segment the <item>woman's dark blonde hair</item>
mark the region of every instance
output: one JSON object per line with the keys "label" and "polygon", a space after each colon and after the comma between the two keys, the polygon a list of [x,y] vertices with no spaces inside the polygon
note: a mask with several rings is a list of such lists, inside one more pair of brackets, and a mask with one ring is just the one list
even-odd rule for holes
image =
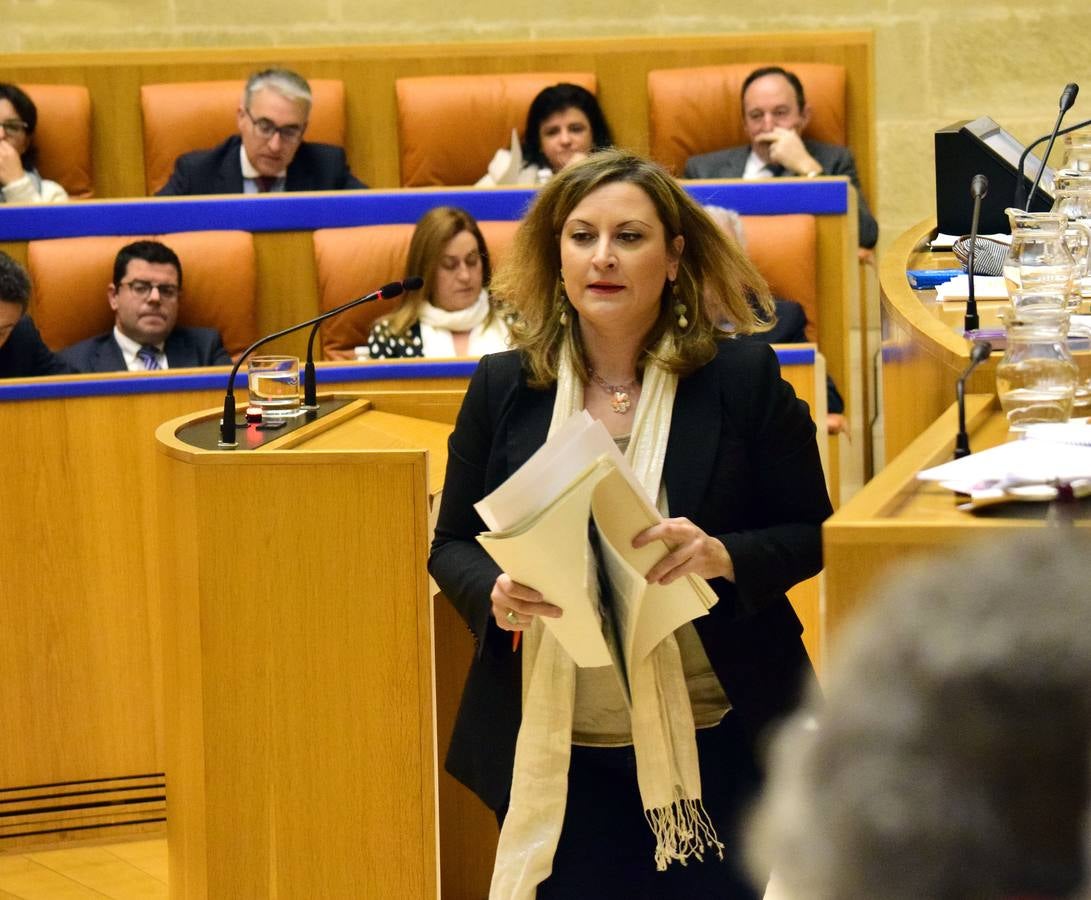
{"label": "woman's dark blonde hair", "polygon": [[[482,263],[482,284],[487,287],[492,276],[487,245],[477,222],[471,214],[460,208],[449,206],[439,206],[430,210],[421,217],[416,224],[407,255],[405,277],[422,276],[424,283],[420,290],[406,294],[401,304],[386,320],[393,335],[402,335],[419,320],[421,304],[432,301],[439,264],[445,248],[450,241],[463,231],[470,232],[475,238]],[[490,310],[489,317],[495,314]]]}
{"label": "woman's dark blonde hair", "polygon": [[[505,263],[492,282],[493,294],[518,315],[512,327],[513,344],[525,353],[531,384],[542,388],[556,382],[561,344],[569,340],[579,377],[588,378],[576,312],[567,301],[561,283],[560,237],[566,220],[584,197],[604,185],[620,182],[638,185],[653,203],[664,227],[667,248],[679,234],[685,239],[673,291],[665,284],[659,319],[648,336],[638,367],[642,370],[663,334],[674,329],[674,349],[658,360],[670,370],[684,376],[713,359],[718,341],[726,337],[725,323],[739,335],[769,328],[760,319],[774,321],[773,304],[768,286],[741,249],[729,239],[696,202],[660,166],[626,151],[604,150],[562,170],[541,191],[517,232]],[[687,327],[678,328],[676,304],[684,303]],[[568,325],[561,324],[562,311],[567,311]]]}

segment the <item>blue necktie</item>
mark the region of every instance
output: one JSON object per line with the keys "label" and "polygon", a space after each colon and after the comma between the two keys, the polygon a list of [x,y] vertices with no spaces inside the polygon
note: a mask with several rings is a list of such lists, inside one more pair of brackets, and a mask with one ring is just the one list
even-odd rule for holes
{"label": "blue necktie", "polygon": [[143,363],[145,370],[151,371],[160,369],[158,349],[152,345],[144,345],[137,351],[137,358]]}

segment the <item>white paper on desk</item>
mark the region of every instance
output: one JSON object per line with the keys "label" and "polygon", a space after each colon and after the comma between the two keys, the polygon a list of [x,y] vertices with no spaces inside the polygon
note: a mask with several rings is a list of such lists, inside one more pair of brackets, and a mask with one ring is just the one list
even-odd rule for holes
{"label": "white paper on desk", "polygon": [[1068,481],[1091,478],[1091,446],[1023,439],[1002,444],[920,472],[916,475],[919,480],[936,482],[953,491],[969,494],[1005,485],[1045,484],[1057,479]]}
{"label": "white paper on desk", "polygon": [[[932,250],[950,250],[957,241],[966,235],[953,235],[942,233],[938,233],[934,239],[929,243]],[[1010,245],[1011,239],[1011,235],[1002,233],[986,235],[978,235],[979,238],[989,238]]]}
{"label": "white paper on desk", "polygon": [[[1008,295],[1003,276],[989,276],[977,275],[974,282],[975,300],[1008,300]],[[969,284],[968,275],[962,274],[936,287],[937,299],[945,301],[963,301],[968,298]]]}

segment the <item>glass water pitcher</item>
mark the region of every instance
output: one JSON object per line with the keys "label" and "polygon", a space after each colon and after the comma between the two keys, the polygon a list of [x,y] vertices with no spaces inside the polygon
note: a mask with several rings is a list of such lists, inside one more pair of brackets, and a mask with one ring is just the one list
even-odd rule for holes
{"label": "glass water pitcher", "polygon": [[[1091,244],[1091,231],[1083,224],[1070,222],[1066,215],[1054,212],[1033,213],[1014,208],[1006,209],[1012,229],[1012,241],[1003,266],[1003,274],[1009,297],[1017,290],[1054,294],[1067,298],[1073,294],[1073,285],[1087,274],[1088,248]],[[1070,229],[1080,236],[1077,240],[1066,234]],[[1072,251],[1073,246],[1076,250],[1076,257]]]}
{"label": "glass water pitcher", "polygon": [[1012,430],[1020,430],[1028,424],[1066,421],[1071,417],[1078,376],[1078,369],[1068,344],[1069,312],[1060,309],[1027,311],[1009,315],[1006,323],[1007,341],[1004,355],[996,370],[997,389],[1001,406]]}

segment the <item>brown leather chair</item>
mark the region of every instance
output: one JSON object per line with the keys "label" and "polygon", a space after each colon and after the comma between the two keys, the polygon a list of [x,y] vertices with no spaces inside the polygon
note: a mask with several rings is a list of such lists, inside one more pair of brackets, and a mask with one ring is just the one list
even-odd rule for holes
{"label": "brown leather chair", "polygon": [[802,305],[807,317],[807,336],[810,341],[817,342],[819,330],[817,314],[817,230],[814,216],[806,214],[742,216],[746,239],[746,249],[750,258],[769,284],[773,294],[781,298],[796,301]]}
{"label": "brown leather chair", "polygon": [[[315,230],[313,236],[319,294],[320,311],[324,312],[390,282],[404,279],[407,253],[414,225],[394,224]],[[354,347],[364,345],[374,320],[395,308],[399,301],[394,299],[366,304],[324,322],[320,335],[322,354],[326,359],[355,359]],[[507,253],[519,221],[480,221],[479,225],[489,250],[491,264],[494,271]]]}
{"label": "brown leather chair", "polygon": [[88,198],[93,196],[92,163],[91,102],[89,89],[82,85],[22,84],[21,88],[31,99],[37,108],[38,120],[33,139],[38,151],[38,170],[44,178],[58,182],[72,198]]}
{"label": "brown leather chair", "polygon": [[[32,283],[32,314],[45,342],[56,350],[112,329],[114,316],[107,302],[107,287],[112,280],[114,258],[121,247],[142,238],[134,236],[109,236],[28,241],[28,269]],[[230,354],[237,355],[257,337],[257,291],[256,260],[251,233],[237,231],[209,231],[166,234],[155,237],[177,252],[183,268],[183,291],[179,311],[180,325],[211,327],[219,331]]]}
{"label": "brown leather chair", "polygon": [[[169,179],[178,156],[191,151],[211,148],[238,131],[236,114],[246,81],[209,81],[205,82],[150,84],[141,86],[141,101],[146,189],[149,196],[159,190]],[[344,84],[339,80],[314,79],[309,81],[314,97],[306,135],[307,140],[343,146],[345,134]]]}
{"label": "brown leather chair", "polygon": [[846,74],[843,65],[786,62],[782,63],[742,63],[689,68],[652,70],[648,74],[650,156],[680,176],[688,157],[749,143],[742,119],[741,84],[751,72],[766,65],[777,64],[797,74],[803,84],[805,96],[812,113],[804,137],[841,145],[846,145]]}
{"label": "brown leather chair", "polygon": [[485,174],[488,164],[498,149],[510,147],[513,127],[522,135],[530,102],[544,88],[562,82],[575,83],[594,93],[597,88],[596,75],[585,72],[540,72],[533,73],[433,76],[396,79],[401,186],[472,185]]}

